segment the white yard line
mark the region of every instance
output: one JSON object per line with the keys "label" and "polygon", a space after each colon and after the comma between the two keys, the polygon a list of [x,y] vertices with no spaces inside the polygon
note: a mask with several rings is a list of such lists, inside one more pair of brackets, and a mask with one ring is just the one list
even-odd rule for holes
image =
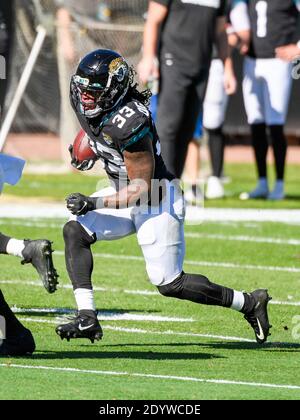
{"label": "white yard line", "polygon": [[8,224],[14,226],[30,227],[37,228],[45,228],[62,229],[64,225],[63,223],[45,223],[38,220],[36,221],[15,220],[5,221],[7,220],[4,219],[0,220],[0,225],[6,225]]}
{"label": "white yard line", "polygon": [[[103,312],[99,311],[98,314],[98,319],[102,321],[135,321],[168,322],[187,322],[191,323],[196,321],[192,318],[172,317],[166,316],[162,316],[150,314],[137,314],[125,312],[125,313],[114,311],[107,311]],[[37,313],[54,314],[65,315],[69,314],[74,315],[74,310],[65,308],[23,308],[13,307],[12,309],[14,313],[25,313],[32,314]]]}
{"label": "white yard line", "polygon": [[300,386],[296,385],[280,384],[276,384],[253,382],[240,381],[223,379],[210,379],[194,377],[169,375],[151,374],[120,371],[112,371],[96,370],[73,368],[55,367],[36,365],[7,364],[1,363],[0,367],[11,369],[22,369],[46,371],[60,372],[82,374],[109,376],[118,376],[135,377],[154,379],[162,379],[180,381],[188,382],[209,383],[221,385],[240,385],[259,388],[271,388],[295,390],[300,390]]}
{"label": "white yard line", "polygon": [[287,245],[300,246],[300,240],[291,238],[292,239],[284,239],[272,237],[246,236],[248,235],[236,235],[216,234],[198,233],[190,232],[186,232],[184,237],[195,239],[202,239],[223,240],[230,241],[247,242],[262,243],[266,243],[278,245]]}
{"label": "white yard line", "polygon": [[[170,330],[164,331],[156,331],[144,329],[137,328],[133,328],[119,327],[108,325],[104,325],[102,330],[109,330],[128,333],[135,334],[160,335],[180,336],[187,337],[210,338],[219,340],[232,341],[244,342],[253,343],[257,342],[254,340],[241,337],[210,334],[206,334],[186,332],[178,332]],[[63,318],[59,317],[56,317],[53,319],[33,318],[24,316],[18,316],[22,322],[37,323],[56,325],[59,323],[61,323]]]}
{"label": "white yard line", "polygon": [[17,203],[8,203],[2,202],[0,210],[0,218],[19,218],[23,219],[42,218],[51,218],[55,219],[58,218],[67,220],[70,215],[64,204],[56,203],[50,203],[38,202],[34,204],[26,204],[26,200],[25,198],[23,204]]}
{"label": "white yard line", "polygon": [[280,210],[274,209],[247,209],[217,208],[205,208],[203,209],[195,207],[187,206],[186,217],[187,222],[194,224],[198,224],[202,222],[225,222],[223,221],[232,222],[264,222],[295,223],[300,223],[300,211],[292,209],[284,209]]}
{"label": "white yard line", "polygon": [[[300,268],[292,267],[271,266],[267,266],[246,264],[241,264],[222,262],[197,261],[189,260],[185,260],[185,264],[190,265],[212,267],[217,267],[235,269],[242,269],[270,271],[284,272],[295,273],[300,273]],[[106,259],[112,259],[134,261],[144,261],[143,257],[138,256],[126,255],[119,255],[107,253],[93,253],[93,256]],[[64,255],[63,251],[56,251],[56,255]]]}
{"label": "white yard line", "polygon": [[[242,242],[267,243],[277,245],[283,245],[300,246],[300,240],[294,238],[286,239],[275,237],[265,237],[246,235],[235,235],[217,234],[213,234],[193,232],[185,232],[185,237],[193,239],[201,239],[222,240]],[[47,228],[62,229],[63,223],[60,224],[56,223],[45,223],[38,221],[34,222],[26,221],[10,221],[9,224],[15,226],[31,227],[40,228]],[[0,226],[9,223],[4,220],[0,220]]]}
{"label": "white yard line", "polygon": [[[120,294],[121,293],[133,295],[150,296],[158,296],[156,297],[162,296],[156,290],[150,291],[152,290],[134,290],[114,288],[107,288],[95,286],[92,288],[97,292],[101,292],[116,293]],[[17,285],[29,286],[38,287],[43,287],[40,281],[34,281],[12,280],[0,280],[0,284]],[[300,306],[300,302],[296,301],[285,301],[273,300],[268,303],[273,305],[294,306]],[[59,287],[61,289],[65,289],[72,290],[73,288],[71,284],[67,285],[68,284],[60,284]]]}
{"label": "white yard line", "polygon": [[[276,210],[278,209],[243,209],[221,208],[204,208],[204,209],[188,206],[186,220],[191,223],[198,224],[206,221],[215,222],[274,222],[300,224],[300,210],[288,209]],[[63,203],[45,203],[27,204],[25,202],[21,203],[2,203],[0,210],[0,218],[21,218],[25,219],[40,218],[54,218],[68,219],[70,214]]]}
{"label": "white yard line", "polygon": [[232,269],[253,270],[282,272],[295,273],[300,273],[300,268],[291,267],[273,266],[256,265],[246,264],[240,264],[221,262],[217,262],[195,261],[187,260],[186,259],[185,264],[190,265],[200,266],[213,267],[219,267]]}

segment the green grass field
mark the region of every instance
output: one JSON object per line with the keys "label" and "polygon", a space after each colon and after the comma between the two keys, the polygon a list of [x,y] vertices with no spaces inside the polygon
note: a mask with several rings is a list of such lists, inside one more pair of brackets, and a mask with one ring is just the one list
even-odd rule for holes
{"label": "green grass field", "polygon": [[[252,329],[239,313],[226,309],[202,306],[160,296],[148,282],[141,253],[134,236],[119,241],[98,243],[94,246],[95,258],[94,281],[96,302],[104,332],[103,340],[92,345],[85,340],[61,341],[53,330],[63,315],[59,314],[75,307],[64,264],[62,230],[63,220],[31,220],[1,219],[1,232],[23,238],[47,237],[55,242],[54,260],[60,275],[60,288],[54,295],[48,295],[41,285],[32,266],[23,266],[13,257],[0,255],[1,263],[0,286],[9,302],[19,310],[18,316],[35,335],[37,350],[31,358],[0,358],[1,399],[197,399],[300,399],[299,355],[300,351],[300,240],[299,225],[275,223],[204,223],[198,226],[186,226],[187,249],[185,271],[205,274],[212,280],[236,289],[250,291],[261,287],[268,288],[273,300],[269,307],[272,335],[266,345],[260,346],[255,343]],[[40,182],[39,195],[61,200],[66,193],[77,190],[87,192],[95,186],[95,179],[88,177],[64,177],[63,184],[56,184],[57,177],[42,177],[35,181],[33,176],[27,176],[14,191],[21,196],[36,196],[25,182]],[[297,208],[296,170],[295,166],[291,170],[290,194],[296,198],[280,204],[281,208]],[[228,190],[244,187],[236,182]],[[242,177],[250,184],[245,170]],[[42,192],[44,183],[50,187]],[[230,175],[239,168],[233,167]]]}
{"label": "green grass field", "polygon": [[[227,164],[224,172],[230,177],[232,182],[225,186],[226,197],[221,200],[210,200],[205,203],[206,207],[245,208],[272,208],[277,209],[284,208],[296,209],[300,207],[300,195],[299,186],[300,178],[298,165],[288,165],[286,179],[286,199],[282,202],[270,202],[263,200],[241,201],[239,198],[240,192],[249,191],[254,188],[256,180],[253,165],[249,164]],[[80,173],[73,173],[72,174],[50,175],[46,174],[42,175],[24,175],[19,184],[13,187],[6,186],[4,192],[8,198],[13,197],[43,199],[53,201],[62,201],[68,193],[80,191],[81,193],[89,194],[97,190],[98,177]],[[274,169],[271,165],[268,170],[271,176],[270,181],[270,188],[272,188],[274,180],[273,173]],[[108,185],[107,179],[100,179],[100,187]]]}

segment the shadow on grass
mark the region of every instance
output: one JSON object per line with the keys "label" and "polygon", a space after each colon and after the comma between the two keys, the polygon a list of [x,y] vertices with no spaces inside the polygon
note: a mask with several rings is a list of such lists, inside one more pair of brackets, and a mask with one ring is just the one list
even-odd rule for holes
{"label": "shadow on grass", "polygon": [[285,197],[284,201],[287,200],[300,201],[300,195],[295,195],[289,194]]}
{"label": "shadow on grass", "polygon": [[189,352],[179,353],[169,352],[141,351],[106,351],[105,347],[100,346],[96,347],[95,346],[93,351],[45,351],[33,355],[31,360],[62,360],[85,359],[116,359],[123,360],[121,359],[150,360],[204,360],[225,358],[224,356],[208,354],[209,353],[192,352],[194,353]]}
{"label": "shadow on grass", "polygon": [[206,348],[220,349],[229,350],[256,350],[263,351],[268,350],[286,352],[300,351],[300,343],[276,342],[265,343],[262,345],[255,342],[239,342],[234,341],[230,342],[217,342],[203,343],[199,342],[179,343],[148,343],[144,344],[140,343],[135,343],[117,344],[100,346],[103,348],[126,347],[157,347],[155,346],[164,347],[187,347],[196,346]]}
{"label": "shadow on grass", "polygon": [[[49,320],[54,319],[53,316],[66,316],[71,318],[76,316],[76,311],[71,308],[41,308],[37,307],[33,309],[31,308],[22,308],[16,312],[15,312],[17,316],[27,316],[29,315],[33,317],[44,317]],[[145,314],[149,313],[154,314],[152,313],[162,312],[155,309],[150,309],[146,311],[145,309],[134,309],[130,308],[126,309],[113,308],[109,309],[105,309],[99,310],[99,315],[107,316],[114,315],[118,315],[134,313],[138,313]]]}

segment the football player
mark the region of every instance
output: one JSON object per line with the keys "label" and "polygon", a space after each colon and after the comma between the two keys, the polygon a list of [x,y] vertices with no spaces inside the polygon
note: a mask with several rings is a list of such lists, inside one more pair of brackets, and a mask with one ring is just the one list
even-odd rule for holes
{"label": "football player", "polygon": [[22,259],[21,263],[22,265],[31,263],[35,269],[36,269],[43,284],[48,293],[52,293],[56,291],[58,280],[57,282],[58,275],[54,267],[52,257],[52,246],[50,241],[46,239],[31,240],[29,239],[22,240],[9,237],[0,232],[0,254],[5,254],[18,257]]}
{"label": "football player", "polygon": [[[296,29],[300,6],[300,0],[234,0],[230,17],[235,31],[251,29],[251,39],[250,48],[245,59],[243,88],[245,107],[252,134],[252,139],[258,172],[258,182],[256,188],[248,194],[243,194],[240,198],[267,198],[271,200],[280,200],[284,198],[284,175],[287,145],[284,133],[284,126],[287,114],[292,82],[292,61],[300,55],[300,45],[297,41]],[[267,154],[268,148],[267,127],[270,134],[274,154],[276,171],[276,183],[270,193],[267,177]]]}
{"label": "football player", "polygon": [[[0,254],[8,254],[22,258],[22,264],[31,263],[37,271],[46,289],[49,293],[53,293],[56,289],[58,276],[53,264],[51,242],[45,239],[39,240],[19,240],[0,233]],[[30,331],[23,326],[13,313],[6,302],[2,292],[0,289],[0,356],[17,356],[34,353],[35,345],[34,339]],[[25,163],[23,160],[6,155],[0,154],[0,194],[4,183],[8,183],[13,185],[17,183],[21,175]]]}
{"label": "football player", "polygon": [[[191,274],[183,272],[183,264],[185,251],[184,228],[184,204],[183,195],[178,183],[167,169],[162,159],[159,139],[147,105],[149,97],[149,91],[139,92],[133,80],[133,70],[119,54],[110,50],[95,50],[82,59],[71,81],[71,103],[82,127],[88,135],[91,148],[101,161],[113,186],[98,192],[89,197],[79,193],[72,193],[66,199],[67,207],[74,216],[66,224],[63,230],[65,245],[66,266],[73,285],[78,314],[71,322],[57,326],[56,331],[62,339],[87,338],[93,341],[101,338],[103,333],[96,314],[91,276],[93,269],[93,261],[91,246],[97,241],[118,239],[135,233],[143,253],[149,280],[163,296],[183,299],[202,304],[222,306],[242,312],[254,331],[257,341],[261,343],[265,342],[269,334],[270,327],[268,318],[267,305],[270,298],[266,290],[258,289],[251,293],[243,293],[211,282],[202,274]],[[89,161],[84,167],[72,150],[72,164],[82,170],[91,167]]]}
{"label": "football player", "polygon": [[20,321],[16,317],[5,300],[3,293],[0,288],[0,356],[21,356],[31,354],[35,351],[35,342],[32,334],[30,330],[24,327]]}

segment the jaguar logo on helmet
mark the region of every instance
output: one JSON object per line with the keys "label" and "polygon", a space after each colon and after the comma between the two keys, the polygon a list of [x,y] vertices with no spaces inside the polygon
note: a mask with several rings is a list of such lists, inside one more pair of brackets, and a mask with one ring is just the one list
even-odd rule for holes
{"label": "jaguar logo on helmet", "polygon": [[122,57],[118,57],[111,62],[109,66],[109,72],[113,75],[115,75],[118,81],[118,82],[122,82],[127,74],[128,72],[128,67],[126,63]]}

